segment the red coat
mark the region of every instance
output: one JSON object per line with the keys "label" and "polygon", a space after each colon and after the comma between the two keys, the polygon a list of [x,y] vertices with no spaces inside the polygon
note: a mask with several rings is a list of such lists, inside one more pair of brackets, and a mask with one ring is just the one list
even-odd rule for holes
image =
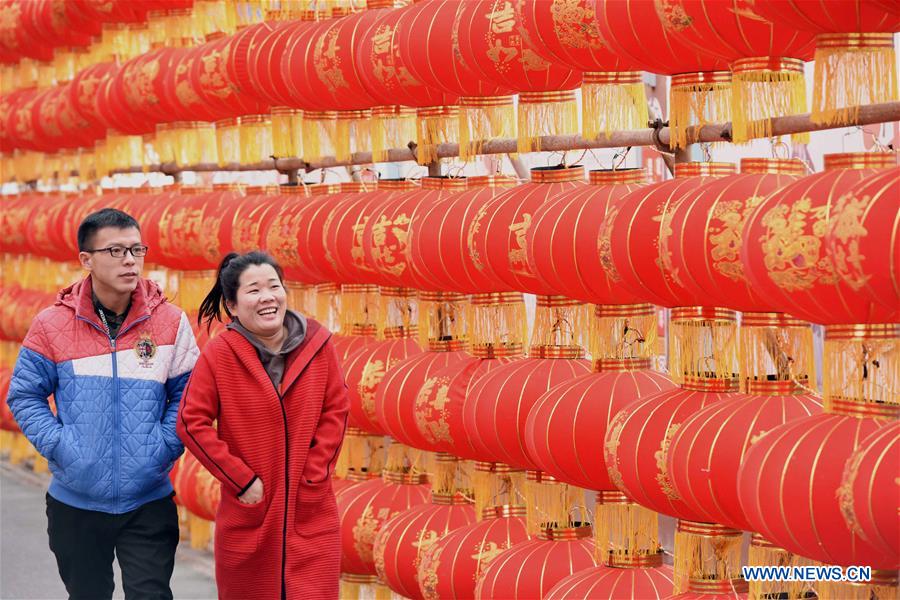
{"label": "red coat", "polygon": [[[219,598],[240,600],[261,599],[333,599],[338,597],[340,562],[339,518],[330,478],[343,437],[349,405],[343,374],[328,330],[310,318],[305,341],[288,355],[281,389],[277,392],[252,346],[239,332],[228,330],[211,341],[202,352],[182,398],[178,424],[179,437],[203,465],[222,483],[222,496],[216,519],[215,541],[216,575]],[[254,505],[244,505],[236,498],[256,477],[262,479],[265,499]]]}

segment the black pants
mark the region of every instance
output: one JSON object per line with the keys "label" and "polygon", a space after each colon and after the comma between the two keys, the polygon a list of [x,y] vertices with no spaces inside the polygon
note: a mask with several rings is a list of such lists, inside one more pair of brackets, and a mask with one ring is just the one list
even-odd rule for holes
{"label": "black pants", "polygon": [[174,557],[179,539],[177,512],[173,499],[169,497],[148,503],[133,511],[119,515],[79,509],[60,502],[47,494],[47,507],[49,545],[56,557],[59,572],[71,600],[98,600],[111,598],[114,590],[113,557],[115,553],[121,568],[125,597],[129,600],[172,600],[170,581],[174,566]]}

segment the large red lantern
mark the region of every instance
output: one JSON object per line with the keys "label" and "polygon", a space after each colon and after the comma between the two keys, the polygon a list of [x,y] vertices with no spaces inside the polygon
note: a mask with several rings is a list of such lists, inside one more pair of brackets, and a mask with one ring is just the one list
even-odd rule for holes
{"label": "large red lantern", "polygon": [[468,459],[476,458],[463,417],[465,403],[475,383],[483,376],[502,365],[521,357],[521,350],[483,346],[473,348],[471,357],[464,358],[436,372],[425,380],[415,400],[415,423],[427,449]]}
{"label": "large red lantern", "polygon": [[845,465],[840,492],[841,509],[847,526],[896,562],[900,562],[900,519],[898,515],[898,480],[896,476],[900,469],[900,421],[894,421],[871,434],[862,440]]}
{"label": "large red lantern", "polygon": [[[769,195],[754,211],[745,224],[743,238],[746,242],[741,250],[744,267],[756,290],[776,309],[815,323],[838,324],[894,322],[900,319],[900,305],[887,307],[873,300],[871,296],[845,282],[836,270],[834,260],[827,252],[826,237],[837,201],[858,182],[875,173],[877,169],[893,167],[897,161],[892,154],[864,153],[826,155],[825,170],[792,183]],[[856,249],[845,260],[859,264],[862,269],[874,268],[878,260],[867,260]],[[880,252],[890,245],[889,238],[875,241]]]}
{"label": "large red lantern", "polygon": [[377,421],[385,432],[401,443],[421,449],[430,449],[430,445],[419,429],[417,419],[417,403],[420,390],[425,382],[437,372],[465,360],[470,356],[464,349],[464,344],[457,340],[442,341],[431,340],[426,351],[412,356],[390,368],[387,372],[375,396],[375,409]]}
{"label": "large red lantern", "polygon": [[395,516],[383,525],[374,543],[375,564],[379,577],[393,590],[404,597],[419,600],[424,599],[418,574],[418,568],[426,552],[446,534],[475,522],[475,514],[471,503],[461,494],[445,494],[433,493],[431,503],[414,507]]}
{"label": "large red lantern", "polygon": [[546,60],[533,48],[540,41],[531,39],[530,32],[522,24],[524,20],[524,3],[505,0],[474,0],[462,4],[456,32],[463,60],[475,67],[483,77],[519,92],[518,119],[518,148],[520,152],[540,151],[540,135],[554,135],[573,134],[577,132],[577,108],[574,89],[580,86],[582,79],[581,71]]}
{"label": "large red lantern", "polygon": [[422,554],[418,567],[418,579],[421,592],[425,600],[437,600],[441,598],[474,598],[476,583],[492,560],[504,551],[529,539],[525,524],[525,508],[521,506],[493,506],[485,509],[481,521],[455,529],[439,539]]}
{"label": "large red lantern", "polygon": [[748,6],[740,0],[725,2],[709,0],[662,0],[655,5],[660,19],[668,33],[689,44],[697,51],[722,58],[730,63],[733,75],[732,96],[732,111],[733,135],[735,142],[743,142],[751,138],[771,136],[771,117],[806,112],[805,83],[803,73],[803,62],[812,58],[814,38],[810,33],[799,31],[780,20],[768,21],[753,13],[753,5]]}
{"label": "large red lantern", "polygon": [[587,598],[622,598],[661,599],[669,597],[672,593],[674,576],[672,567],[665,565],[659,565],[654,567],[630,568],[617,568],[595,567],[576,572],[560,581],[543,597],[547,600],[577,600]]}
{"label": "large red lantern", "polygon": [[684,276],[673,269],[673,254],[664,252],[664,238],[672,235],[671,220],[673,212],[683,198],[714,178],[734,174],[734,165],[727,163],[683,163],[676,165],[675,179],[643,187],[627,195],[618,202],[607,215],[608,223],[603,229],[599,239],[600,258],[618,279],[622,287],[644,301],[667,307],[698,305],[704,300],[686,288],[679,278]]}
{"label": "large red lantern", "polygon": [[376,537],[386,522],[396,515],[412,507],[425,504],[429,501],[430,495],[424,476],[394,473],[385,473],[383,477],[362,482],[343,491],[337,500],[341,526],[341,571],[346,574],[368,576],[374,576],[376,572],[374,557],[374,545]]}
{"label": "large red lantern", "polygon": [[245,189],[245,195],[238,201],[230,215],[222,221],[219,233],[219,246],[223,252],[233,252],[244,253],[265,247],[260,242],[260,230],[261,226],[272,212],[280,209],[283,199],[277,195],[279,190],[278,186],[250,186]]}
{"label": "large red lantern", "polygon": [[371,344],[354,355],[347,358],[344,366],[345,376],[350,398],[350,418],[353,425],[371,433],[388,434],[378,419],[376,407],[376,394],[387,373],[398,364],[411,356],[421,354],[422,350],[412,337],[412,333],[398,328],[392,328],[385,331],[385,340]]}
{"label": "large red lantern", "polygon": [[468,60],[462,52],[458,34],[462,14],[468,3],[451,0],[437,0],[429,2],[420,2],[411,7],[398,25],[397,36],[401,57],[413,76],[427,86],[434,87],[459,97],[460,111],[459,129],[461,158],[466,159],[479,152],[486,139],[514,137],[516,131],[513,113],[513,89],[483,75],[479,68]]}
{"label": "large red lantern", "polygon": [[682,423],[669,442],[666,469],[676,495],[702,518],[696,520],[721,524],[740,530],[753,530],[742,510],[737,487],[737,473],[743,459],[754,440],[783,424],[822,412],[822,399],[801,392],[793,381],[759,381],[750,383],[751,395],[737,394],[706,407]]}
{"label": "large red lantern", "polygon": [[[900,260],[896,259],[900,252],[900,237],[894,234],[900,226],[900,214],[895,203],[900,194],[900,168],[892,168],[870,176],[856,184],[844,195],[839,198],[832,211],[832,218],[826,238],[827,252],[844,283],[855,290],[859,290],[887,310],[895,309],[900,303]],[[885,256],[892,257],[889,261],[872,257]],[[858,261],[858,257],[869,257],[868,260]]]}
{"label": "large red lantern", "polygon": [[[392,287],[408,287],[420,290],[435,290],[426,277],[420,277],[419,272],[411,267],[411,248],[410,231],[414,220],[420,219],[434,207],[441,206],[447,197],[467,188],[467,180],[463,178],[426,177],[421,180],[421,188],[388,197],[372,208],[362,234],[362,247],[376,271],[374,283]],[[430,235],[428,231],[420,231],[420,235]]]}
{"label": "large red lantern", "polygon": [[508,287],[514,290],[544,295],[552,295],[558,292],[535,275],[527,260],[527,235],[533,224],[533,216],[536,211],[558,194],[575,191],[585,186],[582,166],[560,167],[539,167],[531,170],[531,181],[507,190],[481,206],[470,225],[468,237],[471,259],[478,269],[489,273],[494,280],[502,282],[503,288],[493,287],[485,291],[502,291]]}
{"label": "large red lantern", "polygon": [[524,434],[528,454],[539,468],[560,481],[591,490],[612,490],[616,487],[610,480],[606,464],[596,458],[603,455],[605,434],[610,422],[617,413],[638,399],[666,390],[675,389],[675,384],[663,375],[649,370],[650,363],[647,359],[597,360],[595,372],[588,373],[554,386],[538,399],[528,414]]}
{"label": "large red lantern", "polygon": [[106,134],[105,123],[99,113],[96,98],[101,82],[108,78],[114,77],[119,69],[117,63],[111,61],[97,63],[78,72],[73,79],[69,88],[69,92],[72,98],[73,109],[92,125],[95,135],[99,138]]}
{"label": "large red lantern", "polygon": [[[241,38],[245,40],[250,36],[250,44],[247,50],[247,81],[259,98],[267,101],[274,106],[284,106],[301,107],[305,105],[305,99],[294,93],[290,87],[290,79],[282,76],[281,57],[288,51],[289,45],[302,32],[311,31],[316,23],[301,21],[276,21],[261,24],[248,30],[254,31]],[[234,57],[236,61],[243,61],[239,54]],[[238,81],[242,80],[239,74]],[[236,63],[236,74],[238,68]]]}
{"label": "large red lantern", "polygon": [[574,573],[595,566],[590,526],[543,531],[537,538],[516,545],[498,555],[487,567],[477,584],[474,597],[479,600],[496,598],[541,599],[560,581]]}
{"label": "large red lantern", "polygon": [[610,171],[594,170],[589,173],[590,185],[559,192],[533,212],[531,225],[526,234],[528,264],[537,277],[554,293],[597,304],[626,304],[640,302],[639,298],[628,293],[614,279],[615,271],[608,270],[601,259],[597,244],[606,225],[605,218],[625,195],[639,188],[646,180],[644,169],[623,169]]}
{"label": "large red lantern", "polygon": [[540,468],[528,453],[524,438],[526,423],[529,412],[543,394],[555,386],[589,372],[591,363],[581,358],[583,352],[578,347],[539,346],[532,349],[530,358],[511,362],[493,369],[474,383],[464,405],[464,425],[469,434],[478,460],[502,463],[519,468],[536,469]]}
{"label": "large red lantern", "polygon": [[215,120],[248,115],[253,115],[268,112],[269,104],[248,93],[241,93],[242,90],[232,78],[228,68],[234,37],[220,33],[207,36],[208,43],[196,48],[196,56],[191,66],[191,84],[200,98],[215,114]]}
{"label": "large red lantern", "polygon": [[[848,526],[842,513],[839,493],[843,469],[834,466],[844,464],[860,446],[861,441],[898,417],[897,406],[848,402],[840,404],[827,413],[789,422],[773,429],[752,445],[743,460],[738,478],[738,493],[743,511],[752,528],[770,541],[792,552],[827,564],[844,565],[870,565],[877,568],[894,570],[898,568],[898,554],[886,554],[879,545],[874,545]],[[791,510],[801,499],[803,510]]]}
{"label": "large red lantern", "polygon": [[[435,204],[417,213],[410,223],[410,264],[418,279],[426,279],[429,283],[427,288],[465,293],[478,293],[495,288],[499,283],[483,268],[479,268],[473,261],[469,250],[468,233],[470,225],[486,203],[506,189],[515,185],[515,180],[503,177],[469,177],[467,190],[450,196],[439,204]],[[504,292],[512,289],[503,285]]]}
{"label": "large red lantern", "polygon": [[897,79],[893,41],[893,33],[900,30],[900,13],[878,0],[848,0],[827,3],[820,7],[801,2],[781,2],[777,0],[754,0],[753,11],[773,22],[816,34],[815,71],[812,105],[812,121],[837,125],[854,123],[860,105],[897,100]]}
{"label": "large red lantern", "polygon": [[619,2],[595,2],[596,20],[601,36],[615,53],[643,70],[672,76],[670,98],[669,119],[672,130],[672,144],[680,147],[687,143],[686,129],[688,125],[727,120],[730,113],[730,88],[731,76],[726,62],[711,55],[699,52],[675,35],[667,31],[655,9],[655,4],[641,0],[623,0]]}
{"label": "large red lantern", "polygon": [[[308,268],[306,260],[297,243],[299,232],[306,224],[306,219],[317,202],[309,199],[309,188],[305,186],[286,186],[281,189],[282,202],[277,213],[273,213],[272,217],[261,231],[265,241],[263,247],[276,258],[284,269],[288,279],[299,282],[311,283],[319,281]],[[318,200],[318,204],[325,202],[325,196]]]}

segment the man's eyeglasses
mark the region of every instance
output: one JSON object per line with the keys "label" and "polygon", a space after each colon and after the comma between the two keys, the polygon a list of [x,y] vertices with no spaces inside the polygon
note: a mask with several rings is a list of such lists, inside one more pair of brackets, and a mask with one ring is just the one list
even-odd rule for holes
{"label": "man's eyeglasses", "polygon": [[100,249],[86,250],[84,251],[88,253],[103,252],[108,252],[114,258],[123,258],[127,251],[131,253],[133,257],[138,258],[145,257],[148,251],[148,246],[139,244],[131,247],[117,246],[112,246]]}

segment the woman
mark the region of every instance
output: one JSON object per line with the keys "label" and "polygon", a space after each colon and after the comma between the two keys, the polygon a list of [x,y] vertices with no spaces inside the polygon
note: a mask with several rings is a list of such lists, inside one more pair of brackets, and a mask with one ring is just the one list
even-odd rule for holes
{"label": "woman", "polygon": [[344,433],[349,406],[344,379],[328,330],[316,322],[288,309],[282,271],[274,259],[262,252],[226,255],[219,268],[215,285],[201,305],[199,321],[221,320],[222,309],[232,319],[224,332],[206,344],[183,394],[177,430],[186,447],[221,483],[221,502],[217,513],[215,536],[216,577],[220,599],[338,598],[340,559],[339,520],[330,478]]}

